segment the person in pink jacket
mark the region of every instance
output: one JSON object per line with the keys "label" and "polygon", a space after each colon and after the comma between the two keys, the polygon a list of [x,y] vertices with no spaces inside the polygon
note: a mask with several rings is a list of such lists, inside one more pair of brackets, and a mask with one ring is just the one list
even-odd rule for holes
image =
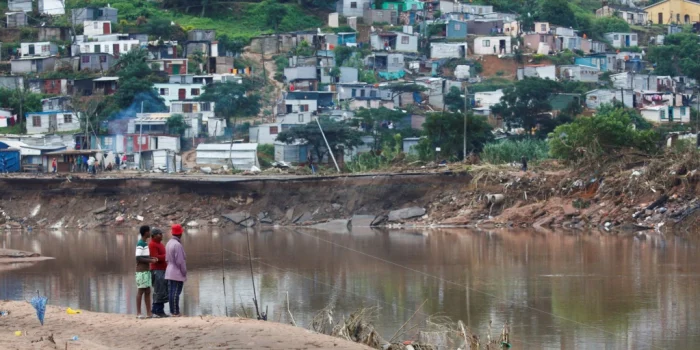
{"label": "person in pink jacket", "polygon": [[166,245],[166,257],[167,267],[165,273],[165,278],[168,282],[169,296],[169,307],[171,316],[176,317],[181,316],[179,306],[179,301],[187,275],[186,262],[186,257],[184,249],[181,243],[181,237],[183,233],[183,227],[179,224],[174,224],[171,228],[172,237]]}

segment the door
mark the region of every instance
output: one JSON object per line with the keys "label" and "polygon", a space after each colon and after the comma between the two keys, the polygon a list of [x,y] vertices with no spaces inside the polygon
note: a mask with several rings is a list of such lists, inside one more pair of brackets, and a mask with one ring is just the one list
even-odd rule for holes
{"label": "door", "polygon": [[658,13],[658,22],[656,23],[660,24],[663,24],[663,15],[662,13]]}
{"label": "door", "polygon": [[28,54],[30,55],[34,55],[35,53],[35,46],[32,44],[28,46]]}
{"label": "door", "polygon": [[121,44],[116,43],[114,44],[113,45],[113,54],[115,58],[118,57],[119,57],[120,45]]}
{"label": "door", "polygon": [[506,40],[500,40],[499,43],[499,49],[501,54],[505,54],[506,52]]}
{"label": "door", "polygon": [[186,98],[186,89],[179,89],[178,92],[178,99],[181,100],[185,100]]}
{"label": "door", "polygon": [[674,122],[674,108],[672,107],[668,107],[668,120],[670,123]]}
{"label": "door", "polygon": [[55,114],[50,114],[49,117],[49,127],[48,132],[51,133],[55,133],[57,130],[57,115]]}
{"label": "door", "polygon": [[107,23],[103,23],[103,34],[111,34],[111,23],[109,22],[105,22]]}
{"label": "door", "polygon": [[625,35],[625,46],[628,47],[630,46],[630,35]]}
{"label": "door", "polygon": [[173,64],[172,66],[171,64],[172,70],[172,75],[179,75],[180,73],[180,69],[181,65],[177,64]]}
{"label": "door", "polygon": [[43,60],[41,59],[37,60],[36,61],[36,72],[43,72]]}

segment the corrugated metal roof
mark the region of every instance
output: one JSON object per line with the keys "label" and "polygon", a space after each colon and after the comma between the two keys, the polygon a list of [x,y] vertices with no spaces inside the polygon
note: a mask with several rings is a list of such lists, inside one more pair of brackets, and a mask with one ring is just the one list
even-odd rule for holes
{"label": "corrugated metal roof", "polygon": [[119,80],[119,77],[102,77],[98,78],[92,80],[94,81],[115,81]]}
{"label": "corrugated metal roof", "polygon": [[227,151],[231,150],[236,151],[257,151],[258,143],[234,143],[233,145],[229,144],[198,144],[196,151]]}

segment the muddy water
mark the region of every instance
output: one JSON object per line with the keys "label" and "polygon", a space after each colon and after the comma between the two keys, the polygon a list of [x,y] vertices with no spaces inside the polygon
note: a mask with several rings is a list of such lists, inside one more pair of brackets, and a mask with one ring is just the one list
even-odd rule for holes
{"label": "muddy water", "polygon": [[[528,349],[553,348],[562,349],[700,349],[700,248],[696,243],[677,238],[641,240],[590,235],[541,234],[515,231],[479,232],[465,230],[394,232],[355,231],[347,235],[315,231],[269,230],[250,234],[260,302],[274,321],[289,322],[285,300],[288,291],[291,312],[299,325],[309,326],[314,313],[330,303],[335,305],[336,315],[345,314],[361,306],[377,306],[382,310],[377,324],[384,337],[391,337],[425,300],[423,307],[407,328],[425,321],[427,315],[439,314],[462,320],[483,335],[490,319],[496,329],[506,321],[512,325],[512,337],[515,348]],[[135,309],[134,250],[137,236],[131,232],[106,231],[102,232],[57,232],[5,233],[0,238],[3,247],[36,251],[58,259],[10,270],[0,270],[0,299],[28,299],[37,289],[49,296],[50,303],[102,312],[133,313]],[[252,291],[245,233],[209,229],[188,233],[184,240],[190,272],[185,286],[182,308],[187,315],[212,314],[252,314]],[[222,246],[224,250],[225,298],[222,283]]]}

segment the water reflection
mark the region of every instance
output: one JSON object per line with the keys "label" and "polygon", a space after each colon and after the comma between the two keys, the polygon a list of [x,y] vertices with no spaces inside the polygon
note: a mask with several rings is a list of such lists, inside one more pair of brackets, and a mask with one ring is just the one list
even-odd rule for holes
{"label": "water reflection", "polygon": [[[389,338],[427,299],[422,311],[411,323],[424,322],[426,316],[438,313],[464,321],[484,335],[490,319],[499,326],[507,320],[511,325],[517,348],[608,349],[697,348],[700,344],[700,291],[696,288],[700,273],[698,245],[678,238],[641,240],[602,236],[595,234],[576,236],[507,231],[483,232],[456,230],[405,232],[383,232],[356,230],[349,234],[291,230],[266,230],[250,234],[260,303],[268,308],[270,320],[289,322],[285,300],[287,291],[295,320],[306,327],[315,313],[331,302],[336,305],[336,315],[346,314],[362,306],[379,306],[382,310],[378,325],[383,334]],[[135,231],[6,233],[0,237],[4,247],[37,251],[57,259],[16,270],[0,272],[0,299],[23,299],[40,290],[55,304],[105,312],[133,313],[135,293],[133,248],[138,238]],[[216,229],[202,229],[185,237],[189,271],[182,307],[185,314],[251,314],[253,294],[247,259],[247,243],[245,232],[220,232]],[[222,247],[224,251],[226,299],[222,282]]]}

